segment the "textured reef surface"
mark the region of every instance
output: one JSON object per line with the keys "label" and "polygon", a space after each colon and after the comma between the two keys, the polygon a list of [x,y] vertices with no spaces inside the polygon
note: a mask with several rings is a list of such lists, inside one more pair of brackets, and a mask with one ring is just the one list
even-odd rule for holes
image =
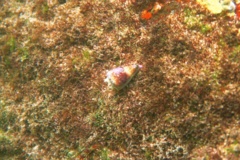
{"label": "textured reef surface", "polygon": [[187,0],[0,0],[0,159],[100,159],[104,160],[115,159],[179,160],[194,159],[227,159],[236,160],[240,158],[240,29],[240,5],[238,1],[224,0],[199,0],[195,1]]}

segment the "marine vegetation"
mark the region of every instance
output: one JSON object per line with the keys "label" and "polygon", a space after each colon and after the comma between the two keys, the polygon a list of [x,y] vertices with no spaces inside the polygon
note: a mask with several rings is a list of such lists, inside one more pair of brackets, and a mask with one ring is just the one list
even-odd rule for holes
{"label": "marine vegetation", "polygon": [[[227,159],[235,160],[240,159],[240,41],[239,1],[230,1],[182,0],[0,0],[0,159],[81,159],[92,160],[127,159],[146,160]],[[108,84],[103,82],[107,78]]]}

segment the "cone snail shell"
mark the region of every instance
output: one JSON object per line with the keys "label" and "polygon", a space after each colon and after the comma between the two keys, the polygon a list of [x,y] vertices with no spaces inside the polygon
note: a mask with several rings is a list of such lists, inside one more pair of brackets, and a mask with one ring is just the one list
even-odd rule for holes
{"label": "cone snail shell", "polygon": [[131,65],[122,67],[118,67],[113,69],[109,71],[107,71],[107,77],[104,81],[108,83],[108,87],[109,86],[114,89],[119,90],[125,87],[138,72],[142,66],[140,65],[135,64]]}

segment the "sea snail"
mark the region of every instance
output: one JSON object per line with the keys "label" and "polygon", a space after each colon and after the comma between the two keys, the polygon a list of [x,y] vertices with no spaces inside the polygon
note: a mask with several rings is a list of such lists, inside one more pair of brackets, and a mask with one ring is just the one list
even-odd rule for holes
{"label": "sea snail", "polygon": [[107,82],[109,87],[118,90],[120,90],[125,87],[138,72],[142,67],[141,65],[133,64],[134,65],[130,65],[122,67],[118,67],[113,69],[109,71],[107,71],[107,78],[103,81]]}

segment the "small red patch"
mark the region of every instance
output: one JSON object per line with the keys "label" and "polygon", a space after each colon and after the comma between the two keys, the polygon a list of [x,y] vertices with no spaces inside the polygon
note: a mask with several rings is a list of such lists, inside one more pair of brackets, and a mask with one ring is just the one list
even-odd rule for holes
{"label": "small red patch", "polygon": [[237,5],[236,3],[236,8],[235,13],[238,19],[240,19],[240,3],[238,3]]}
{"label": "small red patch", "polygon": [[142,10],[141,17],[142,19],[147,20],[151,19],[152,17],[152,13],[146,10],[144,10],[143,12]]}

